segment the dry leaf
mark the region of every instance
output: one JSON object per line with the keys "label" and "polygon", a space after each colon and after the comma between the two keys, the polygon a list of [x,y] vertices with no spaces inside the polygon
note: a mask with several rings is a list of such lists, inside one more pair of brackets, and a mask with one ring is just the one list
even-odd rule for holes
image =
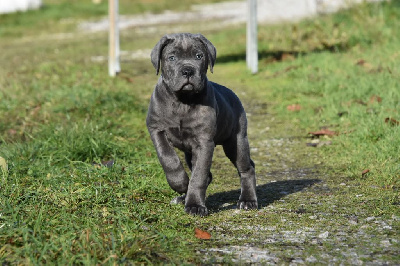
{"label": "dry leaf", "polygon": [[387,117],[386,119],[385,117],[385,123],[387,123],[391,125],[392,126],[396,126],[400,125],[400,122],[392,118]]}
{"label": "dry leaf", "polygon": [[288,106],[287,105],[287,110],[294,112],[296,111],[300,111],[302,108],[302,106],[298,104],[293,104]]}
{"label": "dry leaf", "polygon": [[367,62],[363,59],[361,59],[357,61],[356,64],[357,65],[363,65]]}
{"label": "dry leaf", "polygon": [[322,136],[331,136],[338,135],[338,133],[334,131],[332,131],[328,129],[320,129],[322,130],[311,132],[308,133],[310,134],[317,137]]}
{"label": "dry leaf", "polygon": [[369,63],[365,61],[367,60],[361,59],[357,61],[356,64],[356,65],[361,66],[368,68],[370,68],[373,66]]}
{"label": "dry leaf", "polygon": [[374,102],[380,103],[382,102],[382,98],[381,97],[376,95],[372,95],[370,98],[369,103],[371,104],[376,103]]}
{"label": "dry leaf", "polygon": [[368,173],[369,173],[370,170],[368,169],[366,169],[362,171],[362,177],[363,177]]}
{"label": "dry leaf", "polygon": [[281,61],[292,60],[296,59],[294,58],[296,57],[292,54],[288,53],[283,53],[281,56]]}
{"label": "dry leaf", "polygon": [[207,240],[211,238],[211,234],[205,231],[203,231],[197,228],[195,228],[195,237],[199,239],[203,239]]}

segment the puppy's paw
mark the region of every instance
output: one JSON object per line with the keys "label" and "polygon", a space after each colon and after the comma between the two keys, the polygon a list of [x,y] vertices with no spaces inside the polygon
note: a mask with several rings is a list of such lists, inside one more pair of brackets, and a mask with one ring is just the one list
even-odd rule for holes
{"label": "puppy's paw", "polygon": [[185,206],[185,209],[186,213],[193,215],[198,215],[202,217],[208,215],[208,211],[206,207],[204,206]]}
{"label": "puppy's paw", "polygon": [[174,198],[170,201],[170,204],[184,204],[185,202],[186,194],[182,194],[184,195],[178,196]]}
{"label": "puppy's paw", "polygon": [[247,210],[256,209],[258,208],[258,204],[257,201],[239,201],[238,204],[238,208],[241,209]]}

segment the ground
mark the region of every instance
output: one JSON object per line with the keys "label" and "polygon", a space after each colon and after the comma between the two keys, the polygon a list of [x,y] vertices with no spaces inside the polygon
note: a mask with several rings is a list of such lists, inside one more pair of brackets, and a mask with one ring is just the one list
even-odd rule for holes
{"label": "ground", "polygon": [[[6,51],[0,54],[0,155],[9,166],[0,176],[0,260],[3,264],[114,264],[118,263],[215,264],[221,263],[266,264],[338,264],[395,265],[400,263],[399,244],[400,214],[399,208],[400,138],[399,37],[399,2],[364,5],[332,15],[284,25],[259,25],[259,73],[252,75],[245,66],[245,24],[228,25],[216,20],[177,23],[132,26],[121,31],[122,71],[115,79],[107,77],[107,33],[88,31],[82,25],[88,21],[99,21],[106,10],[106,2],[99,5],[50,1],[42,11],[0,17],[0,50]],[[162,35],[172,31],[202,32],[217,47],[217,63],[209,79],[232,88],[242,101],[248,114],[251,154],[256,165],[259,211],[240,211],[235,207],[240,191],[238,174],[217,146],[212,169],[214,179],[207,192],[210,216],[203,218],[186,215],[182,206],[168,204],[176,195],[168,186],[145,127],[145,117],[150,94],[158,78],[148,58],[150,50]],[[121,1],[122,13],[162,12],[163,8],[175,9],[174,0],[165,3],[142,0],[130,6],[129,1]],[[179,10],[191,8],[182,4]]]}

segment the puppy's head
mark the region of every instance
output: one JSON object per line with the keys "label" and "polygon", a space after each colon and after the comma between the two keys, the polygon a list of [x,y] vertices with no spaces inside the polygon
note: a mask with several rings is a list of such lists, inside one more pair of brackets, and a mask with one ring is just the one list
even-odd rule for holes
{"label": "puppy's head", "polygon": [[212,73],[216,57],[216,50],[212,43],[206,39],[203,35],[199,34],[182,33],[163,36],[160,41],[156,44],[151,53],[151,61],[158,75],[160,67],[162,79],[168,89],[178,95],[194,95],[202,92],[205,87],[207,69],[209,65]]}

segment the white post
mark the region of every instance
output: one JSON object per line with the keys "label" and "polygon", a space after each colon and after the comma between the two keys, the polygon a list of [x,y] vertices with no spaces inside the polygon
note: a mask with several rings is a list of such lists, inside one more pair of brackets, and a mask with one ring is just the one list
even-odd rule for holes
{"label": "white post", "polygon": [[118,0],[109,0],[109,57],[108,64],[109,74],[112,78],[113,77],[117,74],[116,73],[120,71],[119,56],[120,52],[119,51],[119,40],[118,17]]}
{"label": "white post", "polygon": [[257,0],[248,0],[247,24],[247,31],[246,36],[247,34],[246,53],[246,59],[247,65],[253,74],[257,73],[258,69],[258,56],[257,33]]}
{"label": "white post", "polygon": [[115,31],[116,47],[115,45],[116,53],[115,51],[116,61],[115,70],[118,74],[121,71],[120,66],[120,47],[119,22],[119,0],[115,0],[115,10],[116,22]]}

